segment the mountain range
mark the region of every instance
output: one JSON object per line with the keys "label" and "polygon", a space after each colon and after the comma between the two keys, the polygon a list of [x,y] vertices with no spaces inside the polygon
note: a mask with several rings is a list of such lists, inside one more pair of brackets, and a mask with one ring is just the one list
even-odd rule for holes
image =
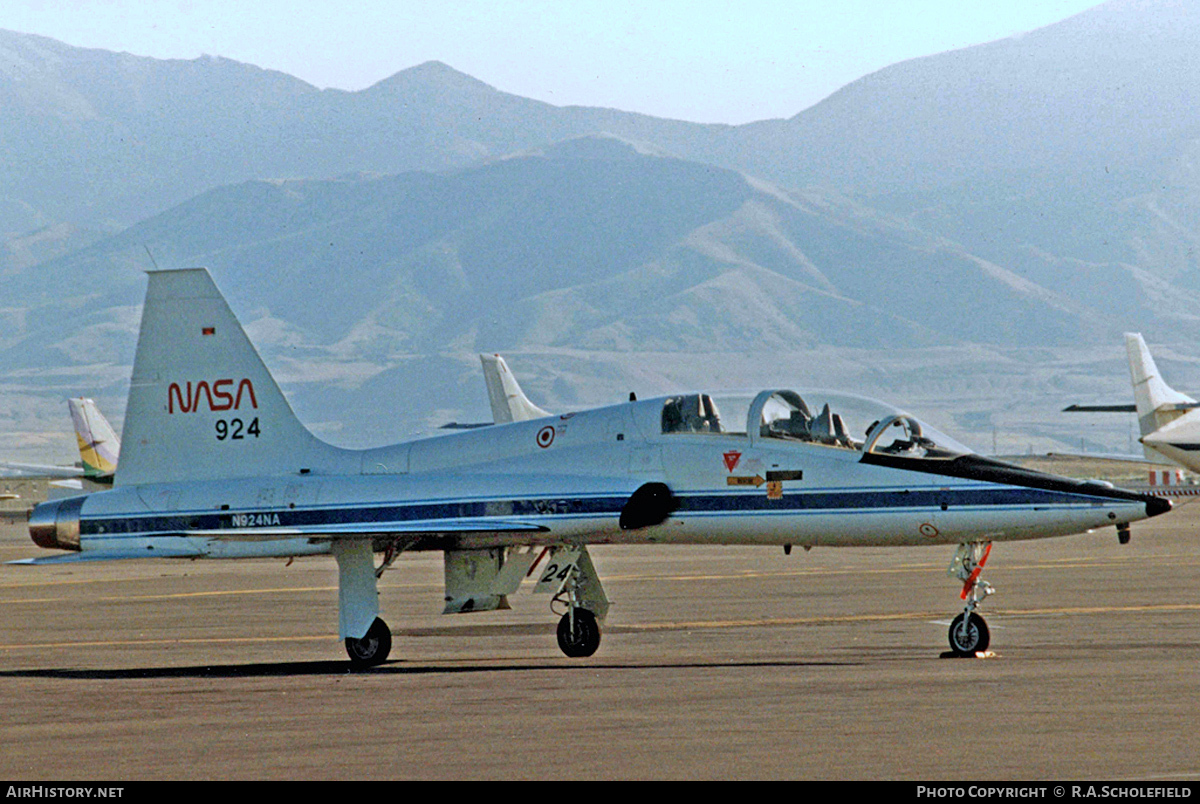
{"label": "mountain range", "polygon": [[[14,449],[45,450],[62,395],[88,392],[122,405],[146,268],[209,265],[305,418],[343,444],[377,443],[448,419],[486,415],[474,352],[501,351],[528,359],[513,365],[551,408],[682,387],[822,380],[931,407],[948,422],[979,437],[1009,420],[1018,387],[1038,408],[1036,438],[1062,438],[1046,417],[1062,392],[1125,395],[1118,334],[1130,328],[1168,345],[1163,368],[1192,373],[1200,361],[1200,273],[1195,252],[1200,220],[1200,114],[1196,110],[1200,8],[1167,0],[1116,0],[1055,25],[1015,38],[898,64],[861,79],[792,118],[734,126],[693,124],[606,109],[559,107],[510,95],[434,61],[402,72],[358,93],[317,89],[292,77],[222,58],[164,61],[70,46],[40,37],[0,31],[0,432],[19,433]],[[1104,426],[1098,444],[1126,446],[1120,424]],[[380,418],[379,398],[406,401]],[[1098,361],[1108,376],[1087,377]]]}

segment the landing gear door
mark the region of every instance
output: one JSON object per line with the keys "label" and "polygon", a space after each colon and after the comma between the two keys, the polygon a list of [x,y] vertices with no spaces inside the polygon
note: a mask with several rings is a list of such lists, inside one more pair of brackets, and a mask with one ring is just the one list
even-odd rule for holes
{"label": "landing gear door", "polygon": [[492,594],[503,595],[510,595],[518,591],[521,583],[529,572],[540,551],[531,547],[522,551],[515,548],[510,548],[505,557],[503,566],[491,585],[489,590]]}
{"label": "landing gear door", "polygon": [[579,547],[561,547],[553,550],[549,556],[547,564],[540,570],[538,581],[533,590],[533,594],[557,594],[569,578],[578,561],[583,549]]}
{"label": "landing gear door", "polygon": [[510,608],[505,594],[495,594],[492,590],[500,574],[503,560],[503,548],[495,548],[484,550],[444,550],[445,604],[443,614],[474,612]]}
{"label": "landing gear door", "polygon": [[592,612],[598,621],[603,621],[610,605],[586,547],[566,547],[555,550],[545,568],[541,572],[533,593],[549,593],[558,596],[565,592],[569,594],[574,605]]}

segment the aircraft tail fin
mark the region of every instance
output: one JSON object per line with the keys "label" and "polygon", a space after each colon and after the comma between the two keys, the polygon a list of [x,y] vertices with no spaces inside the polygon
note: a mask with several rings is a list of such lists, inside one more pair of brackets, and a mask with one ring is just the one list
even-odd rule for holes
{"label": "aircraft tail fin", "polygon": [[259,475],[302,474],[312,470],[312,461],[339,450],[319,441],[301,424],[205,268],[150,271],[122,436],[122,448],[114,485],[220,479]]}
{"label": "aircraft tail fin", "polygon": [[1126,333],[1125,337],[1140,432],[1144,436],[1157,430],[1185,413],[1197,401],[1169,387],[1162,378],[1150,353],[1141,335],[1137,333]]}
{"label": "aircraft tail fin", "polygon": [[535,419],[552,415],[550,413],[534,405],[525,395],[503,358],[498,355],[480,354],[494,422],[498,424]]}
{"label": "aircraft tail fin", "polygon": [[118,463],[120,448],[120,441],[107,419],[101,414],[93,400],[89,398],[69,398],[68,405],[76,434],[85,477],[105,477],[114,475]]}

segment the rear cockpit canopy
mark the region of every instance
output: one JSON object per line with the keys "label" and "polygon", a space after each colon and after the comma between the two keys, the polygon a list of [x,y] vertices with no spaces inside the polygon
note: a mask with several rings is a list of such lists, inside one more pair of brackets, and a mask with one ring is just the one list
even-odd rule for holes
{"label": "rear cockpit canopy", "polygon": [[969,449],[900,410],[879,401],[853,395],[815,390],[802,395],[792,390],[769,390],[756,394],[688,394],[669,397],[663,403],[661,418],[663,434],[719,434],[749,437],[751,441],[774,439],[870,453],[936,458],[969,453]]}

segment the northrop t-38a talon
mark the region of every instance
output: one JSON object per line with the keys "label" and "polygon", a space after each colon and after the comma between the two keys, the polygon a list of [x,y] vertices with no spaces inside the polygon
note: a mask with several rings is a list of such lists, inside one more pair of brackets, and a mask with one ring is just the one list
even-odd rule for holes
{"label": "northrop t-38a talon", "polygon": [[138,558],[244,558],[333,554],[339,576],[339,629],[353,665],[370,667],[386,660],[392,638],[378,611],[377,578],[406,550],[444,550],[446,613],[500,609],[527,575],[557,603],[559,647],[570,657],[593,654],[609,604],[587,549],[594,544],[682,544],[806,546],[957,545],[951,568],[963,583],[963,609],[949,629],[950,648],[963,656],[987,649],[988,629],[975,608],[993,589],[979,576],[993,542],[1059,536],[1111,525],[1126,533],[1130,522],[1168,511],[1167,500],[1023,469],[978,456],[903,412],[860,397],[777,389],[746,395],[683,394],[549,416],[512,387],[493,392],[493,411],[507,407],[509,421],[380,448],[350,451],[320,442],[300,423],[205,269],[150,272],[115,482],[111,490],[40,504],[30,516],[30,532],[37,545],[71,551],[26,563]]}

